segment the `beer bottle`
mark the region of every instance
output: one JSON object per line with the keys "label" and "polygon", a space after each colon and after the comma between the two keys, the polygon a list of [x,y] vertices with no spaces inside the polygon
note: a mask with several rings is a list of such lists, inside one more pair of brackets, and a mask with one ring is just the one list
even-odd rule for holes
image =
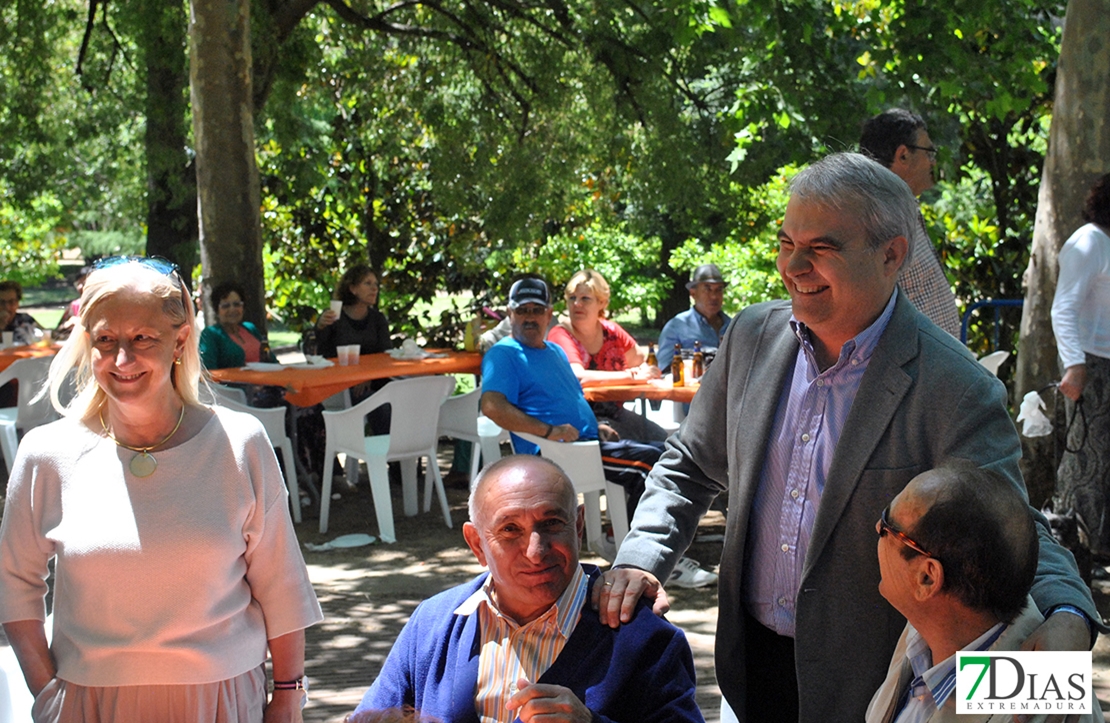
{"label": "beer bottle", "polygon": [[674,354],[671,365],[672,383],[674,387],[680,387],[685,385],[684,380],[684,366],[682,356],[682,351],[680,342],[674,345]]}
{"label": "beer bottle", "polygon": [[700,383],[700,379],[704,373],[704,355],[701,349],[700,341],[695,341],[691,377],[691,383]]}
{"label": "beer bottle", "polygon": [[646,364],[650,366],[657,367],[658,363],[654,344],[649,344],[649,350],[646,359]]}

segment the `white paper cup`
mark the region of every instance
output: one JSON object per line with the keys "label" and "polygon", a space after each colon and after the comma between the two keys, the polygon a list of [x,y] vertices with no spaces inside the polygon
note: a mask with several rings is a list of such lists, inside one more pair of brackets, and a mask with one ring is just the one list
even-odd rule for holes
{"label": "white paper cup", "polygon": [[3,347],[8,348],[14,346],[14,331],[2,331],[2,339]]}
{"label": "white paper cup", "polygon": [[341,315],[343,303],[342,301],[330,301],[330,309],[337,317]]}

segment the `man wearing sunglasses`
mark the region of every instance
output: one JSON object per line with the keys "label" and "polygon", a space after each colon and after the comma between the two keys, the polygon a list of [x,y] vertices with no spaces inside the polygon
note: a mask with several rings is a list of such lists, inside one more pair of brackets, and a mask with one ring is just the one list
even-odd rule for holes
{"label": "man wearing sunglasses", "polygon": [[[957,721],[955,688],[957,651],[1016,651],[1044,620],[1029,594],[1037,569],[1038,542],[1036,526],[1024,496],[1001,475],[965,462],[929,471],[915,477],[886,507],[876,525],[880,574],[879,593],[908,620],[892,658],[886,679],[875,694],[867,712],[866,723],[884,723]],[[1000,712],[994,720],[1008,722],[1012,714]],[[970,720],[985,720],[990,716],[965,716]],[[1100,710],[1096,698],[1092,710]],[[1079,720],[1093,720],[1089,714]]]}
{"label": "man wearing sunglasses", "polygon": [[[895,107],[865,121],[859,145],[861,152],[885,166],[906,182],[914,196],[918,197],[934,185],[933,173],[938,149],[931,141],[924,121],[918,114]],[[956,338],[960,337],[961,326],[954,296],[926,230],[923,218],[918,211],[911,239],[912,255],[899,276],[899,286],[915,306],[932,321]]]}
{"label": "man wearing sunglasses", "polygon": [[[859,721],[882,680],[905,621],[878,593],[879,569],[875,556],[875,519],[915,475],[960,458],[997,470],[1022,497],[1026,494],[1018,464],[1022,448],[1007,408],[1007,390],[954,339],[925,318],[896,288],[898,274],[906,257],[915,201],[905,183],[889,170],[859,154],[841,153],[820,160],[794,177],[779,236],[778,270],[791,300],[751,305],[734,318],[683,424],[646,480],[646,489],[614,564],[594,596],[602,621],[614,625],[630,617],[641,594],[654,598],[657,612],[669,605],[660,584],[695,535],[699,521],[719,493],[728,492],[726,531],[720,570],[716,671],[722,694],[740,722]],[[1055,649],[1087,649],[1098,614],[1068,552],[1054,542],[1043,516],[1037,514],[1041,551],[1033,597],[1048,619],[1030,640]]]}

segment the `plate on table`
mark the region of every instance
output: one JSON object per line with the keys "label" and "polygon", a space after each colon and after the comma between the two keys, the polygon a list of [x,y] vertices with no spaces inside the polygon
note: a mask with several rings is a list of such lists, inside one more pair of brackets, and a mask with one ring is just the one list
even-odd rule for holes
{"label": "plate on table", "polygon": [[285,368],[281,363],[250,362],[246,364],[243,368],[248,370],[255,371],[265,372],[280,371]]}

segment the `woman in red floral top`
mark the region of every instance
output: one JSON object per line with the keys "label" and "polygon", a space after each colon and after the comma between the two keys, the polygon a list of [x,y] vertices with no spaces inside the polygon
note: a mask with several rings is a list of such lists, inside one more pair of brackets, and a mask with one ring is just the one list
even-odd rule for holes
{"label": "woman in red floral top", "polygon": [[[618,324],[605,318],[611,288],[599,272],[586,268],[573,275],[567,284],[564,293],[569,321],[561,321],[548,332],[547,339],[563,348],[577,378],[583,383],[592,382],[625,383],[660,377],[660,369],[645,364],[645,356],[632,337]],[[615,403],[591,404],[599,421],[613,426],[621,437],[642,440],[665,439],[665,431]]]}

